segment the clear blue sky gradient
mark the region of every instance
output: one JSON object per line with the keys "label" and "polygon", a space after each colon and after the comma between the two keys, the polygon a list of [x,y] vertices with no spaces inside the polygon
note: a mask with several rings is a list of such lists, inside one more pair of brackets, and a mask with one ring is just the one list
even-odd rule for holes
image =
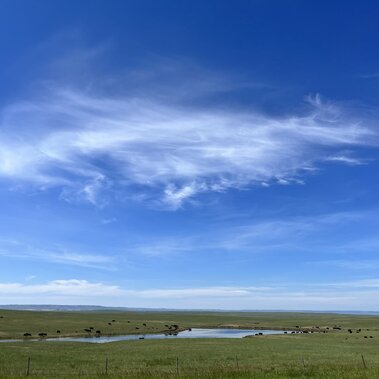
{"label": "clear blue sky gradient", "polygon": [[375,1],[234,1],[4,1],[0,5],[0,304],[18,303],[89,304],[141,307],[255,309],[379,310],[379,180],[378,173],[379,49],[379,4]]}

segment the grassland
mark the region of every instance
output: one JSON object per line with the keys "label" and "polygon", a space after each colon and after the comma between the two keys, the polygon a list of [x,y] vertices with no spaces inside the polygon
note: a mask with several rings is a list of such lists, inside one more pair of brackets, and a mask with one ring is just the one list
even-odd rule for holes
{"label": "grassland", "polygon": [[30,356],[30,375],[35,378],[89,377],[104,376],[108,359],[107,377],[112,378],[143,378],[147,377],[162,378],[176,377],[225,378],[379,378],[379,317],[326,314],[288,313],[262,313],[136,312],[44,312],[0,311],[0,334],[2,338],[20,338],[25,331],[35,335],[42,331],[50,336],[56,336],[56,331],[61,329],[61,335],[83,335],[83,329],[92,326],[106,334],[146,333],[167,330],[166,325],[178,324],[180,328],[195,327],[255,327],[303,329],[319,326],[321,333],[275,335],[238,339],[191,339],[126,341],[103,344],[57,342],[17,342],[0,344],[0,378],[20,377],[26,375],[27,361]]}

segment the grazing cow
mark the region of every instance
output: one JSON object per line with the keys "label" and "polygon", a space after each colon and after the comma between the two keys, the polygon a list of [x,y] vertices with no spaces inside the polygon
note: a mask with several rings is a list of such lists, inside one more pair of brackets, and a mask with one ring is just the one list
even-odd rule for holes
{"label": "grazing cow", "polygon": [[96,330],[95,334],[96,333],[97,334],[101,334],[101,331],[100,330]]}
{"label": "grazing cow", "polygon": [[135,329],[139,329],[139,327],[135,327]]}
{"label": "grazing cow", "polygon": [[112,325],[111,321],[110,323],[109,321],[108,325]]}
{"label": "grazing cow", "polygon": [[90,329],[84,329],[85,332],[90,333],[93,331]]}
{"label": "grazing cow", "polygon": [[32,335],[29,333],[24,333],[23,336],[25,337],[29,337]]}
{"label": "grazing cow", "polygon": [[112,322],[116,322],[117,321],[113,319]]}
{"label": "grazing cow", "polygon": [[39,337],[41,337],[42,338],[47,336],[47,333],[46,333],[40,332],[42,333],[38,333]]}
{"label": "grazing cow", "polygon": [[56,333],[59,334],[62,332],[59,330],[57,330]]}
{"label": "grazing cow", "polygon": [[141,324],[144,326],[147,326],[147,324],[145,323]]}

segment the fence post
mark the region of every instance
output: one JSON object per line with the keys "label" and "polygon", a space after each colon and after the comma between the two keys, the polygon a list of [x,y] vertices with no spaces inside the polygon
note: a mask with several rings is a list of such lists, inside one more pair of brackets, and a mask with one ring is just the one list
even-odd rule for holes
{"label": "fence post", "polygon": [[361,354],[362,362],[365,369],[367,368],[365,360],[363,354]]}
{"label": "fence post", "polygon": [[31,361],[30,357],[28,357],[27,364],[26,376],[29,376],[30,372],[30,359]]}
{"label": "fence post", "polygon": [[305,364],[304,358],[302,355],[302,363],[304,369],[306,367]]}
{"label": "fence post", "polygon": [[180,358],[176,357],[176,372],[178,376],[179,374],[179,359]]}
{"label": "fence post", "polygon": [[106,357],[105,364],[105,375],[109,374],[108,373],[108,357]]}
{"label": "fence post", "polygon": [[239,364],[238,357],[236,354],[235,358],[236,364],[237,369],[239,369]]}

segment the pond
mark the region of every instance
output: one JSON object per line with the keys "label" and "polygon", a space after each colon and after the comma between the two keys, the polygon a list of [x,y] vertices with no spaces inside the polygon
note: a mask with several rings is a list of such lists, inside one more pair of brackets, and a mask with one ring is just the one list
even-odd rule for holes
{"label": "pond", "polygon": [[100,336],[78,337],[63,337],[55,338],[33,339],[11,340],[0,340],[0,342],[13,342],[32,341],[77,342],[100,343],[106,343],[118,341],[131,340],[158,339],[194,338],[242,338],[250,335],[254,335],[258,333],[262,333],[262,335],[273,334],[283,334],[284,330],[265,330],[243,329],[231,329],[233,328],[223,329],[219,328],[207,329],[194,328],[191,330],[187,330],[176,333],[145,334],[122,335],[112,336]]}

